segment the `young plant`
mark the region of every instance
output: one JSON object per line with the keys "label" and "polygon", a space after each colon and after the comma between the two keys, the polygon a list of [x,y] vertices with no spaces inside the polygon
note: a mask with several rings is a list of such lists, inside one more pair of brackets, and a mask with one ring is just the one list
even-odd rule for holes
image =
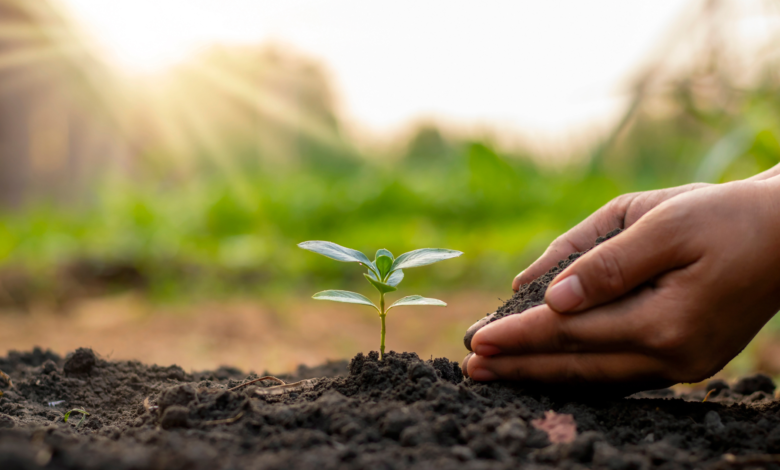
{"label": "young plant", "polygon": [[447,306],[444,302],[440,300],[415,295],[403,297],[386,307],[385,298],[386,294],[397,290],[397,286],[404,278],[404,269],[427,265],[462,255],[461,251],[428,248],[420,249],[405,253],[395,259],[391,252],[385,249],[378,250],[374,261],[369,260],[362,252],[348,248],[326,241],[309,241],[298,244],[299,247],[325,256],[332,259],[345,262],[356,262],[366,267],[369,271],[364,274],[369,283],[379,292],[379,307],[366,297],[358,293],[340,290],[329,290],[317,293],[313,297],[314,299],[366,305],[374,308],[378,313],[381,319],[380,359],[384,357],[386,329],[385,320],[388,311],[394,307],[420,305]]}
{"label": "young plant", "polygon": [[68,422],[69,419],[72,413],[76,412],[81,414],[82,415],[81,420],[77,423],[76,428],[78,428],[85,421],[86,417],[90,415],[90,413],[89,413],[83,409],[73,409],[67,412],[66,412],[63,418],[64,422]]}

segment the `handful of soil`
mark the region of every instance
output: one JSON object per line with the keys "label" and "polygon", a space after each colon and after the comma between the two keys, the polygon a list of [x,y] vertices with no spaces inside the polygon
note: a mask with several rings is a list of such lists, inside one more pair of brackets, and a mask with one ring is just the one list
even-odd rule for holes
{"label": "handful of soil", "polygon": [[[477,331],[488,324],[510,315],[518,314],[536,306],[544,304],[544,299],[547,288],[555,278],[559,274],[581,256],[594,248],[580,252],[575,252],[559,262],[546,273],[530,283],[522,285],[514,295],[494,312],[488,314],[469,328],[464,337],[464,345],[471,352],[471,340]],[[618,228],[610,232],[605,236],[597,238],[594,247],[618,235],[623,230]]]}

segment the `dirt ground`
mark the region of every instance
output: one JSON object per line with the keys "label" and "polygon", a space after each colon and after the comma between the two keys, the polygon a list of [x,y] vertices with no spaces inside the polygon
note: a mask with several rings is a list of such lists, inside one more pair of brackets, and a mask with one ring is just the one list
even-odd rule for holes
{"label": "dirt ground", "polygon": [[[41,349],[0,357],[0,370],[7,372],[14,384],[0,378],[0,466],[3,470],[30,469],[320,469],[414,469],[447,468],[482,469],[549,468],[572,469],[693,469],[780,468],[780,403],[773,398],[774,384],[767,376],[753,376],[730,385],[720,381],[709,382],[707,402],[704,390],[678,395],[669,389],[638,394],[630,398],[610,398],[608,388],[586,396],[579,387],[538,388],[527,384],[480,384],[463,378],[458,365],[445,359],[421,360],[414,354],[389,353],[382,362],[375,353],[314,368],[300,368],[296,374],[280,377],[292,385],[280,386],[271,381],[243,384],[257,377],[229,368],[191,374],[176,366],[148,366],[136,361],[104,361],[88,349],[79,349],[65,358]],[[63,413],[75,407],[91,413],[82,420],[79,413],[64,422]]]}

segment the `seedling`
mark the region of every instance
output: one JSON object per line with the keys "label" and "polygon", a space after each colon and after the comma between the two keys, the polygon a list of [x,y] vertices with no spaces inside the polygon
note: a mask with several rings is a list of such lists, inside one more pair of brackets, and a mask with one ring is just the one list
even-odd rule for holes
{"label": "seedling", "polygon": [[77,423],[76,428],[77,428],[85,421],[86,417],[90,415],[91,414],[82,409],[72,409],[65,413],[64,418],[63,416],[64,422],[68,422],[70,416],[73,412],[77,412],[82,414],[82,416],[81,420]]}
{"label": "seedling", "polygon": [[405,253],[395,259],[391,252],[385,249],[377,250],[374,262],[370,260],[362,252],[348,248],[326,241],[308,241],[298,244],[299,247],[325,256],[332,259],[345,262],[357,262],[369,270],[364,275],[369,283],[379,292],[379,307],[366,297],[358,293],[340,290],[328,290],[314,294],[313,299],[366,305],[374,308],[379,314],[381,321],[380,359],[384,357],[386,329],[385,319],[388,311],[395,307],[419,305],[440,306],[447,306],[444,302],[440,300],[414,295],[403,297],[386,308],[385,294],[397,291],[397,287],[404,277],[403,269],[428,265],[444,260],[460,256],[462,252],[453,250],[428,248],[420,249]]}

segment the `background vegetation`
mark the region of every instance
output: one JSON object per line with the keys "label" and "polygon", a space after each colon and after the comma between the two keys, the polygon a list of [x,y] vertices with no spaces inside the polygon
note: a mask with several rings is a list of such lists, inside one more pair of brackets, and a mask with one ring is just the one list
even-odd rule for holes
{"label": "background vegetation", "polygon": [[[153,83],[126,82],[90,59],[88,73],[73,73],[72,48],[57,48],[44,65],[0,66],[0,77],[59,77],[55,88],[47,81],[25,81],[30,97],[56,95],[63,113],[80,123],[67,129],[91,127],[109,143],[71,154],[71,165],[58,166],[55,157],[42,162],[0,154],[0,305],[25,312],[39,301],[63,306],[72,300],[131,290],[155,301],[196,303],[206,300],[233,298],[285,299],[328,288],[365,284],[359,271],[297,249],[298,241],[325,239],[370,253],[383,246],[396,254],[419,247],[444,247],[466,252],[458,261],[435,266],[404,281],[410,292],[485,291],[508,294],[510,281],[556,237],[619,194],[701,181],[722,182],[750,176],[780,163],[780,79],[774,54],[744,56],[727,44],[728,9],[709,8],[636,77],[623,119],[594,146],[554,157],[502,146],[488,134],[464,135],[425,122],[407,136],[385,145],[367,144],[342,128],[328,82],[315,62],[282,50],[256,47],[211,50]],[[0,13],[18,22],[63,28],[60,20],[13,0],[2,0]],[[38,27],[8,47],[55,47],[64,36],[48,36]],[[13,110],[12,121],[36,106],[36,100],[20,106],[18,89],[0,91],[0,109]],[[54,130],[50,124],[32,128]]]}

